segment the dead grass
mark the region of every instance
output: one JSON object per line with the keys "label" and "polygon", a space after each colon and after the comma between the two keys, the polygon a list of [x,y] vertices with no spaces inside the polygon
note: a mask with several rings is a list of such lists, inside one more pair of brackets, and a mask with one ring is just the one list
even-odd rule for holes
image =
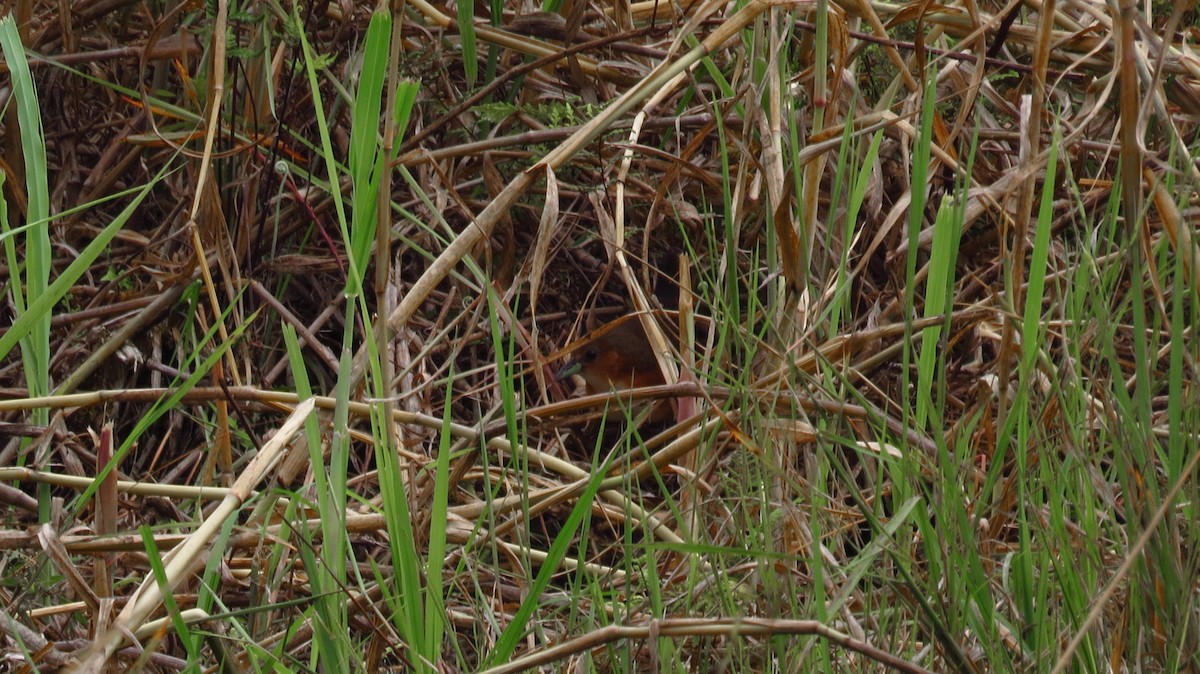
{"label": "dead grass", "polygon": [[[4,325],[0,340],[0,498],[8,506],[0,535],[0,630],[11,671],[409,671],[1064,671],[1195,671],[1199,662],[1194,465],[1200,455],[1197,373],[1196,123],[1200,102],[1194,7],[1045,2],[1040,5],[835,3],[564,4],[561,9],[476,4],[469,27],[447,6],[409,0],[390,23],[353,4],[181,4],[161,14],[154,3],[11,3],[35,84],[46,165],[39,169],[36,128],[16,114],[25,94],[10,50],[4,90]],[[634,309],[641,312],[667,381],[634,397],[672,400],[677,423],[638,424],[607,396],[580,398],[551,375],[576,338]]]}

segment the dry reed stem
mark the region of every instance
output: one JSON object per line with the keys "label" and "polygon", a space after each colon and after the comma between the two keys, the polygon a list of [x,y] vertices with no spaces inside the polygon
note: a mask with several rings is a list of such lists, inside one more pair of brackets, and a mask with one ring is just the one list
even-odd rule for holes
{"label": "dry reed stem", "polygon": [[89,674],[100,671],[120,646],[126,632],[138,629],[149,615],[161,605],[164,592],[169,592],[186,578],[197,563],[202,561],[201,554],[229,517],[235,515],[245,501],[252,495],[254,486],[267,476],[284,455],[284,450],[315,408],[315,400],[310,399],[300,403],[274,436],[268,441],[242,473],[221,503],[187,539],[182,545],[168,553],[164,570],[166,589],[160,586],[157,578],[152,575],[144,581],[106,632],[98,636],[74,672]]}
{"label": "dry reed stem", "polygon": [[[964,248],[959,286],[954,289],[950,359],[974,349],[978,360],[969,365],[974,388],[950,386],[964,403],[940,442],[960,438],[965,428],[979,418],[970,446],[985,460],[988,442],[995,443],[997,398],[1008,395],[1008,387],[999,384],[1000,364],[1012,348],[999,348],[999,327],[1021,313],[1020,281],[1012,298],[996,291],[1002,260],[995,253],[1002,240],[1013,245],[1010,262],[1020,264],[1032,190],[1039,186],[1049,153],[1039,150],[1051,141],[1046,129],[1050,111],[1058,114],[1062,165],[1074,171],[1075,184],[1056,186],[1052,267],[1046,273],[1060,289],[1072,282],[1070,235],[1093,225],[1091,221],[1117,180],[1128,198],[1148,193],[1152,203],[1127,206],[1149,214],[1136,241],[1145,264],[1142,280],[1155,304],[1145,316],[1157,326],[1168,325],[1175,293],[1188,292],[1163,275],[1162,259],[1182,260],[1185,283],[1193,294],[1200,288],[1200,251],[1189,228],[1196,207],[1179,187],[1171,192],[1168,180],[1177,186],[1200,176],[1187,139],[1196,131],[1186,92],[1199,90],[1200,62],[1188,51],[1187,36],[1177,35],[1171,21],[1160,31],[1162,16],[1139,18],[1143,25],[1121,20],[1104,6],[1063,0],[1062,2],[1032,2],[1004,36],[997,32],[1017,2],[992,11],[973,2],[931,6],[935,11],[922,13],[920,6],[852,1],[830,4],[833,24],[828,111],[823,125],[786,118],[788,98],[809,96],[817,73],[812,68],[781,82],[777,64],[767,57],[765,90],[749,77],[753,57],[730,51],[721,73],[734,76],[735,98],[712,101],[729,140],[733,204],[741,252],[760,252],[762,229],[772,225],[757,212],[761,200],[785,207],[775,213],[779,230],[796,196],[779,188],[791,184],[786,152],[798,153],[800,164],[818,167],[805,183],[816,195],[801,195],[813,220],[803,234],[815,237],[814,258],[798,266],[799,253],[784,255],[785,274],[793,289],[811,288],[802,307],[813,321],[813,332],[778,342],[775,365],[766,356],[752,363],[700,361],[710,378],[637,392],[630,399],[680,397],[719,405],[735,395],[743,410],[762,416],[755,422],[776,448],[812,443],[812,429],[794,420],[805,413],[828,415],[818,427],[830,426],[867,451],[897,455],[897,446],[872,439],[882,422],[890,439],[906,437],[910,446],[930,453],[916,461],[928,464],[925,478],[936,476],[934,433],[904,428],[896,411],[904,401],[893,380],[906,332],[901,322],[903,303],[896,300],[893,264],[908,254],[927,255],[934,231],[927,227],[918,234],[919,251],[907,251],[907,237],[898,236],[913,190],[945,188],[932,176],[927,186],[913,184],[888,164],[903,160],[915,134],[912,114],[869,97],[887,86],[886,96],[907,96],[918,90],[919,49],[938,69],[938,108],[958,110],[933,149],[949,174],[957,177],[962,149],[977,123],[981,140],[963,230]],[[509,444],[487,414],[487,400],[496,398],[485,353],[479,350],[483,305],[465,296],[480,292],[473,282],[455,278],[455,265],[487,244],[511,237],[539,252],[528,280],[537,288],[538,310],[532,338],[522,350],[539,370],[542,350],[554,351],[563,321],[574,319],[575,296],[557,294],[553,268],[565,258],[579,265],[578,276],[590,283],[604,266],[593,239],[578,249],[564,244],[565,222],[584,232],[613,205],[571,172],[605,173],[614,146],[623,151],[611,228],[617,236],[604,232],[633,305],[650,304],[645,285],[635,277],[630,231],[643,224],[647,243],[663,212],[687,223],[691,205],[725,187],[714,164],[714,119],[710,110],[672,107],[680,100],[662,78],[651,90],[644,76],[647,59],[662,62],[657,75],[691,57],[680,41],[716,26],[726,6],[714,2],[668,7],[650,1],[621,7],[594,8],[629,30],[594,42],[565,45],[513,34],[512,27],[481,26],[481,41],[503,46],[493,86],[472,96],[438,98],[439,88],[457,90],[454,75],[425,82],[431,92],[417,114],[429,130],[399,162],[414,173],[413,184],[392,186],[391,194],[381,194],[380,213],[395,213],[382,197],[393,197],[403,207],[424,218],[423,210],[460,210],[443,218],[445,230],[462,231],[448,249],[399,221],[393,231],[404,238],[377,244],[377,311],[393,320],[375,322],[380,341],[404,346],[395,375],[384,377],[404,399],[405,410],[390,415],[405,439],[401,457],[415,467],[427,465],[432,434],[442,427],[440,415],[435,413],[448,367],[455,367],[452,435],[456,440],[449,541],[465,546],[493,540],[506,560],[546,560],[541,544],[524,539],[522,526],[553,522],[561,507],[577,498],[588,478],[579,460],[563,453],[558,443],[565,436],[566,416],[614,402],[605,396],[551,403],[524,410],[530,426],[529,446]],[[343,329],[359,329],[338,324],[339,298],[312,292],[324,281],[305,281],[317,268],[336,271],[337,243],[331,241],[329,250],[309,249],[290,257],[292,237],[299,237],[310,223],[328,218],[328,197],[288,177],[287,188],[273,194],[255,172],[268,162],[254,147],[270,148],[270,158],[305,168],[301,146],[290,147],[293,136],[281,135],[279,146],[248,129],[239,103],[256,108],[262,119],[276,113],[285,133],[305,138],[299,107],[284,97],[272,108],[271,96],[284,96],[288,47],[285,43],[261,62],[227,52],[227,75],[213,69],[218,97],[209,96],[205,111],[168,110],[144,88],[141,108],[117,98],[98,101],[95,125],[86,143],[61,130],[52,132],[65,149],[55,170],[62,177],[56,210],[111,193],[140,178],[140,167],[160,165],[170,155],[162,150],[162,141],[197,143],[186,151],[201,163],[188,185],[172,185],[179,211],[168,208],[120,235],[107,262],[121,275],[109,283],[102,263],[54,319],[62,384],[57,393],[68,393],[90,383],[113,389],[37,400],[14,399],[21,391],[20,365],[10,360],[0,364],[4,385],[12,387],[0,401],[4,421],[18,420],[24,410],[41,407],[57,410],[47,427],[5,425],[2,430],[35,438],[42,453],[62,460],[65,470],[85,467],[76,474],[10,466],[20,449],[16,439],[9,443],[0,462],[1,498],[34,512],[39,502],[7,484],[54,486],[56,495],[90,488],[89,444],[80,428],[114,418],[119,424],[170,392],[145,386],[143,374],[114,380],[113,356],[123,348],[148,349],[148,335],[158,342],[180,339],[178,313],[171,311],[193,276],[189,264],[220,267],[203,281],[206,315],[215,311],[223,295],[248,281],[253,292],[230,308],[232,316],[246,315],[244,303],[258,301],[297,328],[312,357],[308,365],[325,376],[336,374],[336,361],[322,342]],[[592,510],[595,522],[624,522],[630,516],[642,526],[660,528],[659,540],[695,540],[678,531],[703,531],[736,506],[724,502],[721,484],[712,478],[740,459],[740,446],[730,442],[712,448],[704,465],[675,466],[693,453],[698,419],[647,441],[648,460],[627,453],[618,458],[630,467],[630,474],[609,476],[602,485],[605,495]],[[143,46],[108,48],[100,40],[80,43],[81,20],[97,20],[95,9],[30,26],[31,50],[92,50],[32,57],[38,74],[51,90],[63,92],[57,77],[75,81],[63,65],[84,64],[90,73],[122,81],[118,68],[148,71],[177,56],[184,67],[178,73],[183,79],[200,48],[183,33],[158,39],[174,27],[168,15],[149,32]],[[1131,356],[1122,349],[1116,355],[1111,374],[1098,371],[1090,336],[1080,345],[1079,373],[1069,363],[1055,366],[1057,342],[1066,338],[1072,327],[1057,317],[1044,323],[1052,335],[1047,351],[1051,362],[1037,364],[1033,394],[1048,403],[1042,421],[1050,429],[1063,422],[1055,417],[1063,396],[1077,395],[1088,410],[1083,437],[1120,427],[1121,406],[1103,387],[1139,385],[1128,367]],[[213,402],[229,400],[253,418],[270,420],[296,403],[295,397],[264,390],[286,381],[287,359],[272,355],[264,366],[256,353],[258,341],[235,345],[223,365],[223,372],[245,375],[256,387],[198,389],[184,396],[162,443],[188,442],[179,429],[203,428]],[[856,140],[884,130],[884,150],[873,169],[868,206],[853,225],[853,241],[839,241],[839,205],[825,202],[839,143],[846,124]],[[607,113],[605,124],[535,128],[526,108],[531,101],[558,101],[580,88],[565,67],[560,72],[549,67],[571,56],[594,78],[601,100],[618,99],[629,106],[621,113]],[[0,549],[38,555],[41,547],[53,551],[55,569],[65,568],[72,556],[143,550],[143,541],[130,533],[104,537],[15,528],[0,531]],[[779,509],[787,549],[801,555],[826,554],[829,562],[840,559],[833,546],[851,539],[844,531],[827,531],[824,550],[816,548],[805,531],[810,518],[830,515],[790,509],[810,478],[797,462],[778,464],[782,479],[769,505]],[[114,482],[118,494],[179,500],[232,498],[230,490],[198,486],[199,482],[155,486],[150,480],[188,477],[187,472],[165,473],[152,464],[148,474],[126,460],[117,470],[139,477]],[[676,473],[667,477],[673,491],[696,488],[697,498],[679,522],[655,519],[631,507],[631,485],[655,488],[651,473]],[[510,482],[493,500],[480,500],[474,482],[481,479],[477,456],[464,448],[482,445],[488,452],[527,459],[532,468],[529,494],[517,493],[515,472],[495,471],[491,478]],[[825,277],[839,246],[844,246],[856,305],[837,333],[824,332],[819,313],[837,296]],[[525,207],[525,198],[541,177],[533,145],[558,144],[543,160],[557,190],[547,189],[545,207],[533,238],[528,238],[532,227],[504,232],[495,225]],[[1015,480],[998,467],[997,498],[976,505],[991,510],[993,527],[979,529],[981,548],[1004,551],[1004,525],[1019,508]],[[494,137],[477,139],[472,121],[484,102],[524,75],[526,85],[517,114],[496,126]],[[320,542],[319,523],[303,510],[291,525],[275,524],[233,533],[226,548],[236,551],[230,563],[249,565],[253,548],[274,537],[287,536],[287,526],[307,527]],[[404,30],[405,50],[420,48],[426,28],[439,45],[453,44],[454,21],[439,7],[414,3],[420,15]],[[60,601],[15,614],[16,620],[42,620],[84,610],[103,627],[113,601]],[[764,26],[771,56],[813,28],[803,18],[772,9]],[[598,559],[565,558],[563,568],[583,570],[606,585],[635,587],[639,579]],[[865,397],[862,405],[847,405],[826,393],[797,393],[831,372],[843,377],[842,385]],[[96,230],[91,215],[72,212],[56,224],[66,251]],[[45,665],[61,661],[62,649],[5,615],[3,630],[40,649],[47,646]],[[352,591],[345,604],[351,614],[386,625],[387,619],[363,610],[363,602],[382,605],[379,587]],[[529,313],[517,313],[506,303],[525,288],[519,280],[506,289],[503,321],[522,340],[528,335]],[[347,513],[347,531],[369,539],[387,528],[381,515]],[[750,367],[762,377],[736,392],[713,384],[726,368]],[[232,193],[246,201],[232,227],[238,234],[232,241],[219,236],[217,223]],[[471,195],[485,151],[498,203],[483,203]],[[262,243],[247,239],[278,216],[280,247],[264,254]],[[681,263],[709,284],[708,268],[722,251],[698,250],[696,259]],[[405,272],[423,268],[424,259],[409,267],[412,242],[443,254],[424,274]],[[1153,399],[1153,437],[1166,441],[1173,433],[1159,397]],[[1046,105],[1031,99],[1024,113],[1018,112],[1016,96],[1031,85],[1011,78],[1013,74],[1035,80],[1035,91],[1044,92]],[[446,610],[455,629],[474,630],[478,612],[455,607]],[[1005,635],[1000,646],[1020,664],[1033,662],[1023,649],[1023,636]],[[191,243],[174,236],[185,221],[179,216],[188,203],[201,242]],[[627,145],[588,142],[619,127],[631,129]],[[1149,373],[1154,377],[1171,354],[1170,345],[1159,339]],[[856,637],[865,615],[844,606],[839,616]],[[154,537],[161,550],[179,548],[193,536],[161,534]],[[529,653],[547,663],[569,662],[565,651],[536,650]],[[233,180],[243,182],[246,192],[219,172],[238,162],[221,163],[242,153],[244,159]],[[699,634],[696,631],[662,632],[659,626],[632,635],[655,643],[654,636]],[[288,646],[306,649],[312,623],[299,627]],[[744,258],[720,273],[745,279],[752,270]],[[802,128],[797,149],[778,138],[792,123]],[[534,166],[505,184],[502,175],[515,163],[528,161]],[[607,305],[619,296],[602,276],[596,292]],[[681,137],[674,153],[653,146],[672,131]],[[823,589],[831,596],[852,587],[827,575]],[[511,50],[544,58],[521,65],[506,61]],[[226,199],[213,211],[195,210],[195,199]],[[786,573],[803,574],[804,562],[791,559],[779,561]],[[918,25],[915,39],[899,39],[896,24]],[[368,469],[354,479],[354,487],[370,490],[374,478]],[[274,629],[283,612],[272,607],[259,618]],[[989,468],[969,470],[963,481],[979,485]],[[357,424],[369,413],[369,405],[354,403],[350,411]],[[413,491],[427,495],[433,492],[426,470]],[[698,72],[688,82],[703,97],[708,84]],[[1113,176],[1119,157],[1127,168],[1135,165],[1137,175]],[[1120,259],[1118,252],[1097,256],[1095,263],[1113,266]],[[837,87],[865,97],[852,109]],[[1110,593],[1094,598],[1093,620],[1102,612]],[[487,512],[497,517],[494,528],[474,527]],[[287,637],[279,630],[265,635],[262,643],[281,643]],[[254,266],[254,279],[240,277],[238,269],[247,260]],[[345,131],[345,119],[331,113],[333,131]],[[539,380],[544,401],[560,394]],[[263,320],[248,332],[252,340],[264,335]],[[757,332],[757,316],[735,316]],[[262,66],[257,73],[240,80],[239,69]],[[1132,652],[1133,644],[1113,644],[1113,653]],[[435,198],[423,202],[415,193],[425,186]],[[594,54],[617,45],[612,61]],[[1131,103],[1117,98],[1136,90],[1142,97]],[[1194,378],[1195,364],[1188,352],[1183,363]],[[920,262],[915,281],[921,283],[929,272]],[[469,561],[474,550],[468,546],[454,552]],[[167,126],[193,124],[204,131],[192,132]],[[362,447],[375,440],[366,433],[355,436]],[[1123,299],[1125,276],[1118,283],[1116,303]],[[869,40],[879,50],[868,56],[862,46]],[[1116,325],[1118,337],[1128,337],[1129,325]],[[769,271],[780,261],[755,259]],[[387,293],[408,287],[410,292],[396,299]],[[549,625],[544,634],[571,638]],[[618,613],[620,606],[602,605],[596,610]],[[292,571],[298,583],[307,580],[303,569]],[[1175,2],[1173,22],[1187,9]],[[656,24],[634,27],[630,22],[656,19]],[[329,306],[307,307],[304,303],[328,300]],[[1038,16],[1038,24],[1021,25],[1027,16]],[[735,570],[753,579],[753,566]],[[913,322],[915,331],[938,320]],[[164,627],[165,623],[142,623],[141,629]],[[656,352],[674,351],[663,339]],[[794,371],[780,367],[792,355]],[[743,106],[744,118],[732,112],[733,105]],[[1112,566],[1129,557],[1104,558]],[[171,362],[157,353],[148,362]],[[316,401],[319,408],[330,408],[330,399]],[[327,73],[342,75],[337,61]],[[864,32],[851,29],[860,16]],[[210,45],[219,49],[225,30]],[[1121,543],[1106,543],[1105,556]],[[655,40],[671,31],[671,43]],[[221,427],[230,423],[224,416],[215,417]],[[154,516],[136,513],[138,523]],[[129,507],[120,526],[129,526]],[[669,358],[663,369],[671,372],[674,362]],[[199,452],[182,450],[185,460]],[[152,133],[141,133],[150,119]],[[591,158],[591,147],[605,146]],[[867,74],[880,79],[864,84]],[[498,615],[510,615],[502,603]],[[692,356],[690,347],[676,355]],[[481,211],[472,224],[469,213]],[[485,419],[472,406],[477,401]]]}

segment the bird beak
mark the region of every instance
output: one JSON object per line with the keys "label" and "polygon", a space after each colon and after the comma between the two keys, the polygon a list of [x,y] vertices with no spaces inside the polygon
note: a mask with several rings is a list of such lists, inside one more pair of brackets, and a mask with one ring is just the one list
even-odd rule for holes
{"label": "bird beak", "polygon": [[582,364],[577,360],[571,359],[558,370],[555,375],[555,381],[563,381],[574,375],[579,374],[582,370]]}

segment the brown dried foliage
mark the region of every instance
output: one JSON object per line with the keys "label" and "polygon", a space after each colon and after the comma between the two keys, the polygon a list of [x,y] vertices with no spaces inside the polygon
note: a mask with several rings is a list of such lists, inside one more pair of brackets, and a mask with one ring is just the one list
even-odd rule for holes
{"label": "brown dried foliage", "polygon": [[[667,488],[690,521],[660,518],[666,531],[701,526],[715,545],[737,545],[720,473],[772,442],[779,475],[768,500],[779,510],[777,574],[803,587],[810,515],[795,506],[813,473],[804,460],[816,438],[809,415],[837,417],[836,432],[882,452],[881,436],[935,458],[937,438],[904,426],[901,344],[926,322],[904,323],[909,207],[914,189],[936,204],[960,180],[970,184],[946,346],[946,438],[971,419],[971,456],[957,458],[969,489],[977,489],[992,459],[1020,354],[1016,332],[1025,298],[1003,295],[1005,269],[1022,279],[1052,132],[1063,137],[1049,273],[1071,274],[1070,248],[1100,222],[1114,186],[1122,185],[1126,207],[1148,213],[1133,239],[1148,252],[1164,239],[1199,289],[1193,203],[1178,203],[1162,184],[1174,170],[1166,157],[1172,138],[1191,138],[1200,108],[1200,63],[1192,54],[1194,8],[1170,17],[1116,16],[1097,3],[1042,3],[1053,13],[969,1],[896,5],[850,1],[829,5],[827,62],[815,62],[816,5],[784,2],[756,7],[745,32],[712,46],[709,63],[724,74],[726,93],[702,65],[642,96],[588,142],[558,155],[550,179],[543,163],[602,109],[687,52],[684,35],[706,40],[736,13],[732,4],[566,4],[562,14],[511,6],[494,22],[480,14],[480,67],[496,73],[473,87],[465,82],[453,7],[411,4],[405,8],[399,72],[421,84],[417,107],[401,141],[392,192],[392,232],[382,293],[367,292],[370,314],[343,325],[347,265],[298,44],[264,2],[231,18],[221,80],[215,77],[212,14],[189,2],[162,16],[140,2],[16,3],[41,99],[54,214],[148,182],[163,166],[174,165],[107,252],[54,310],[51,370],[58,388],[49,426],[29,427],[19,351],[0,361],[2,469],[15,470],[5,483],[7,572],[30,586],[0,588],[10,625],[43,669],[67,665],[129,599],[130,583],[150,574],[137,526],[160,527],[159,549],[182,545],[197,514],[195,493],[133,489],[128,483],[228,488],[296,403],[280,325],[296,328],[315,390],[332,395],[344,330],[358,343],[388,314],[399,455],[407,467],[415,531],[427,531],[432,482],[417,470],[435,457],[446,391],[463,449],[476,431],[494,440],[489,449],[531,458],[528,482],[467,450],[452,463],[449,583],[484,586],[505,616],[524,598],[518,544],[547,548],[577,492],[557,492],[585,475],[598,427],[578,419],[604,402],[577,399],[550,376],[574,339],[627,311],[681,308],[665,323],[646,322],[662,347],[694,363],[643,396],[680,398],[682,411],[736,398],[739,405],[705,417],[715,439],[701,440],[700,420],[643,429],[662,482],[637,450],[626,469],[645,494],[596,503],[588,548],[620,592],[627,554],[622,534],[630,503],[660,504]],[[267,647],[281,639],[301,662],[312,631],[282,632],[305,607],[282,603],[307,596],[304,572],[297,562],[280,587],[261,587],[268,547],[280,524],[270,516],[231,535],[215,591],[229,610],[279,603],[244,626]],[[321,90],[336,156],[347,157],[352,112],[333,81],[352,92],[370,10],[348,2],[305,6],[302,29],[323,59]],[[190,363],[182,350],[214,326],[238,337],[216,370],[144,433],[94,501],[73,506],[85,482],[64,480],[38,494],[45,472],[87,478]],[[514,342],[524,448],[507,445],[490,319],[490,310]],[[52,230],[57,274],[124,205],[122,198],[56,218]],[[876,129],[885,134],[855,224],[846,229],[846,189],[834,177],[859,168],[837,163],[846,124],[859,159]],[[484,470],[500,488],[487,531],[509,559],[450,576],[485,508]],[[923,78],[937,72],[933,157],[926,184],[909,183]],[[384,518],[358,509],[346,515],[357,563],[388,563]],[[368,499],[379,495],[365,409],[354,408],[350,486]],[[830,510],[841,527],[824,545],[836,557],[854,555],[866,524],[850,496],[830,487]],[[302,443],[254,488],[304,489],[314,470]],[[487,655],[475,605],[453,605],[447,615],[469,661]],[[4,139],[10,221],[22,222],[23,168],[13,121]],[[395,646],[395,636],[366,605],[381,600],[372,594],[346,600],[365,642]],[[1011,548],[1012,493],[1003,479],[985,544],[999,556]],[[988,669],[950,635],[939,642],[940,663],[966,670]],[[826,316],[843,256],[848,264],[846,314],[836,326]],[[868,499],[888,497],[868,458],[848,461]],[[668,549],[657,556],[664,587],[679,588],[689,563]],[[837,400],[817,382],[831,367],[860,394]],[[145,667],[170,670],[182,652],[169,636]],[[733,349],[710,355],[720,325],[744,327]],[[919,240],[922,278],[936,206],[927,206]],[[180,609],[197,600],[194,574],[174,591]],[[224,95],[213,134],[205,130],[218,82]],[[754,618],[773,617],[769,598],[741,606]],[[729,632],[685,643],[722,652]],[[38,499],[55,507],[45,529],[34,528]],[[381,667],[403,657],[369,650],[366,662]],[[844,629],[862,635],[861,615],[846,611]],[[76,563],[76,582],[44,580]],[[534,493],[528,514],[513,506],[525,487]],[[779,87],[767,87],[757,73],[787,74]],[[963,174],[975,132],[979,140],[970,177]],[[754,596],[761,578],[749,571],[739,578]],[[776,634],[823,632],[781,623]],[[578,636],[558,622],[556,637]]]}

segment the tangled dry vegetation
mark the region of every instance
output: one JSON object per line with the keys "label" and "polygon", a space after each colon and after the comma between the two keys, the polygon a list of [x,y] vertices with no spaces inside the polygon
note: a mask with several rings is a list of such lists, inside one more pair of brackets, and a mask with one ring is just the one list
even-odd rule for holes
{"label": "tangled dry vegetation", "polygon": [[[1200,664],[1194,471],[1200,427],[1196,394],[1196,122],[1200,107],[1197,11],[1187,3],[785,1],[439,5],[407,0],[378,15],[357,4],[59,2],[8,2],[40,105],[30,108],[14,43],[5,43],[3,331],[0,335],[0,493],[5,503],[0,620],[9,670],[288,671],[813,671],[1194,671]],[[552,375],[582,335],[629,311],[641,311],[664,381],[635,395],[672,401],[670,420],[634,418],[646,407],[579,393]]]}

